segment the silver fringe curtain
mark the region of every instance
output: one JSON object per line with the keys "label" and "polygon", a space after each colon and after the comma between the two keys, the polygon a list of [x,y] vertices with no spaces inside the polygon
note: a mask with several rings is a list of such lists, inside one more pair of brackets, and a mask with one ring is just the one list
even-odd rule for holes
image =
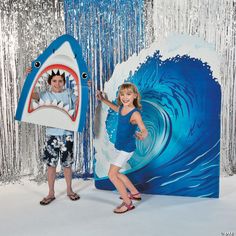
{"label": "silver fringe curtain", "polygon": [[[21,0],[1,0],[0,5],[0,112],[1,116],[0,125],[0,182],[6,182],[18,179],[25,175],[30,175],[39,180],[43,178],[45,171],[40,161],[40,157],[44,138],[44,128],[30,124],[14,122],[14,115],[18,99],[25,77],[24,71],[31,61],[49,45],[53,39],[65,32],[64,7],[62,0],[37,0],[33,1]],[[217,51],[222,58],[221,75],[220,82],[222,86],[222,106],[221,155],[222,173],[230,175],[236,172],[236,107],[235,65],[236,59],[236,4],[235,0],[146,0],[142,15],[145,19],[144,35],[140,35],[138,48],[137,52],[159,38],[174,32],[195,35],[215,45]],[[92,93],[97,87],[102,88],[105,81],[110,77],[112,70],[104,74],[101,68],[93,66],[101,55],[93,50],[89,58],[85,47],[84,54],[91,69],[93,79],[97,78]],[[78,138],[78,146],[86,141],[90,150],[78,148],[76,154],[77,160],[75,169],[83,172],[84,163],[82,157],[85,151],[89,155],[88,173],[92,168],[92,131]],[[75,3],[89,2],[85,1],[66,0],[66,4],[71,7],[75,6],[74,19],[80,19],[79,23],[91,20],[90,23],[95,23],[86,15],[86,19],[76,18],[79,10]],[[81,33],[79,24],[74,23],[70,32],[79,39]],[[89,112],[87,125],[91,126],[93,119],[95,102]],[[91,45],[97,41],[91,34],[85,44]],[[125,59],[115,57],[112,68],[119,62]],[[93,8],[88,8],[87,13],[97,10]],[[107,15],[101,15],[101,19],[106,20]],[[132,55],[135,51],[130,50],[127,56]],[[104,1],[93,1],[93,5]],[[109,16],[114,17],[112,11]],[[120,44],[119,49],[124,50]],[[99,68],[101,72],[98,77]]]}
{"label": "silver fringe curtain", "polygon": [[14,121],[15,112],[18,100],[25,78],[25,70],[38,55],[58,36],[64,33],[64,11],[62,3],[56,0],[55,1],[37,0],[32,1],[22,0],[1,0],[0,5],[0,111],[1,117],[0,124],[0,182],[8,182],[17,179],[25,175],[30,175],[38,179],[42,179],[45,171],[40,161],[42,147],[44,140],[44,130],[42,127]]}
{"label": "silver fringe curtain", "polygon": [[165,37],[174,32],[178,33],[198,36],[208,42],[213,44],[221,59],[221,78],[218,79],[222,89],[221,128],[221,173],[224,175],[232,175],[236,173],[236,65],[236,0],[154,0],[153,5],[154,13],[153,17],[154,27],[154,36],[156,40],[160,38]]}

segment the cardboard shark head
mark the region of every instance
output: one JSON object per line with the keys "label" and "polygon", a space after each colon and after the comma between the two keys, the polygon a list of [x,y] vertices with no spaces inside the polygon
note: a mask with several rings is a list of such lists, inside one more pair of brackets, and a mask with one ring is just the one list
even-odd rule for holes
{"label": "cardboard shark head", "polygon": [[[28,75],[24,84],[17,108],[15,119],[21,121],[69,130],[80,132],[82,132],[85,121],[88,102],[88,86],[87,82],[89,78],[86,64],[82,56],[82,52],[79,44],[71,35],[62,35],[50,44],[48,48],[34,61],[32,63],[32,71]],[[33,94],[37,91],[39,93],[49,88],[48,79],[50,75],[61,75],[65,80],[65,86],[70,93],[70,95],[76,98],[73,108],[68,104],[63,104],[63,102],[56,99],[52,100],[46,100],[41,98],[35,101]]]}

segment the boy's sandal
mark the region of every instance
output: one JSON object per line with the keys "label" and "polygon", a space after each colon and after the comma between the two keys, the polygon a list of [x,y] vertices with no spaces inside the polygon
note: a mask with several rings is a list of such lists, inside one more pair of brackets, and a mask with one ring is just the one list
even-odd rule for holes
{"label": "boy's sandal", "polygon": [[[139,191],[138,193],[133,194],[131,193],[129,194],[129,198],[132,200],[140,201],[143,199],[141,197],[137,197],[135,196],[140,195]],[[121,197],[120,195],[120,199],[124,199]]]}
{"label": "boy's sandal", "polygon": [[55,201],[55,197],[44,197],[46,198],[42,198],[44,199],[40,201],[40,205],[46,205],[50,204],[54,199]]}
{"label": "boy's sandal", "polygon": [[[136,207],[132,204],[132,200],[130,204],[127,204],[124,202],[116,208],[113,212],[117,214],[121,214],[134,209]],[[121,211],[120,209],[123,207],[125,207],[125,209]]]}
{"label": "boy's sandal", "polygon": [[70,199],[70,200],[75,201],[80,199],[80,196],[78,194],[74,193],[67,195]]}

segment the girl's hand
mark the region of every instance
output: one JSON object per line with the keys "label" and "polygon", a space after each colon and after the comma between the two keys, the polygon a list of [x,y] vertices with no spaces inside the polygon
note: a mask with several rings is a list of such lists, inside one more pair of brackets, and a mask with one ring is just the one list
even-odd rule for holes
{"label": "girl's hand", "polygon": [[144,140],[147,136],[147,133],[145,136],[145,133],[141,132],[136,132],[135,134],[136,138],[140,140]]}
{"label": "girl's hand", "polygon": [[97,99],[101,101],[104,100],[104,96],[103,96],[101,91],[97,90],[96,95]]}
{"label": "girl's hand", "polygon": [[116,105],[107,99],[107,97],[104,97],[103,93],[101,91],[97,90],[96,95],[97,99],[109,106],[110,108],[116,112],[120,111],[119,110],[119,106]]}

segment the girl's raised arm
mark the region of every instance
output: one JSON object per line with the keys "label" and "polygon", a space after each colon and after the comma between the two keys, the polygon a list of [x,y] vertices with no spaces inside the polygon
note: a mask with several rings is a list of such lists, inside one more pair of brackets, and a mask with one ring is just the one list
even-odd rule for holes
{"label": "girl's raised arm", "polygon": [[97,91],[97,96],[96,94],[97,99],[109,106],[111,109],[117,112],[119,111],[119,106],[118,106],[114,104],[103,96],[101,91]]}

